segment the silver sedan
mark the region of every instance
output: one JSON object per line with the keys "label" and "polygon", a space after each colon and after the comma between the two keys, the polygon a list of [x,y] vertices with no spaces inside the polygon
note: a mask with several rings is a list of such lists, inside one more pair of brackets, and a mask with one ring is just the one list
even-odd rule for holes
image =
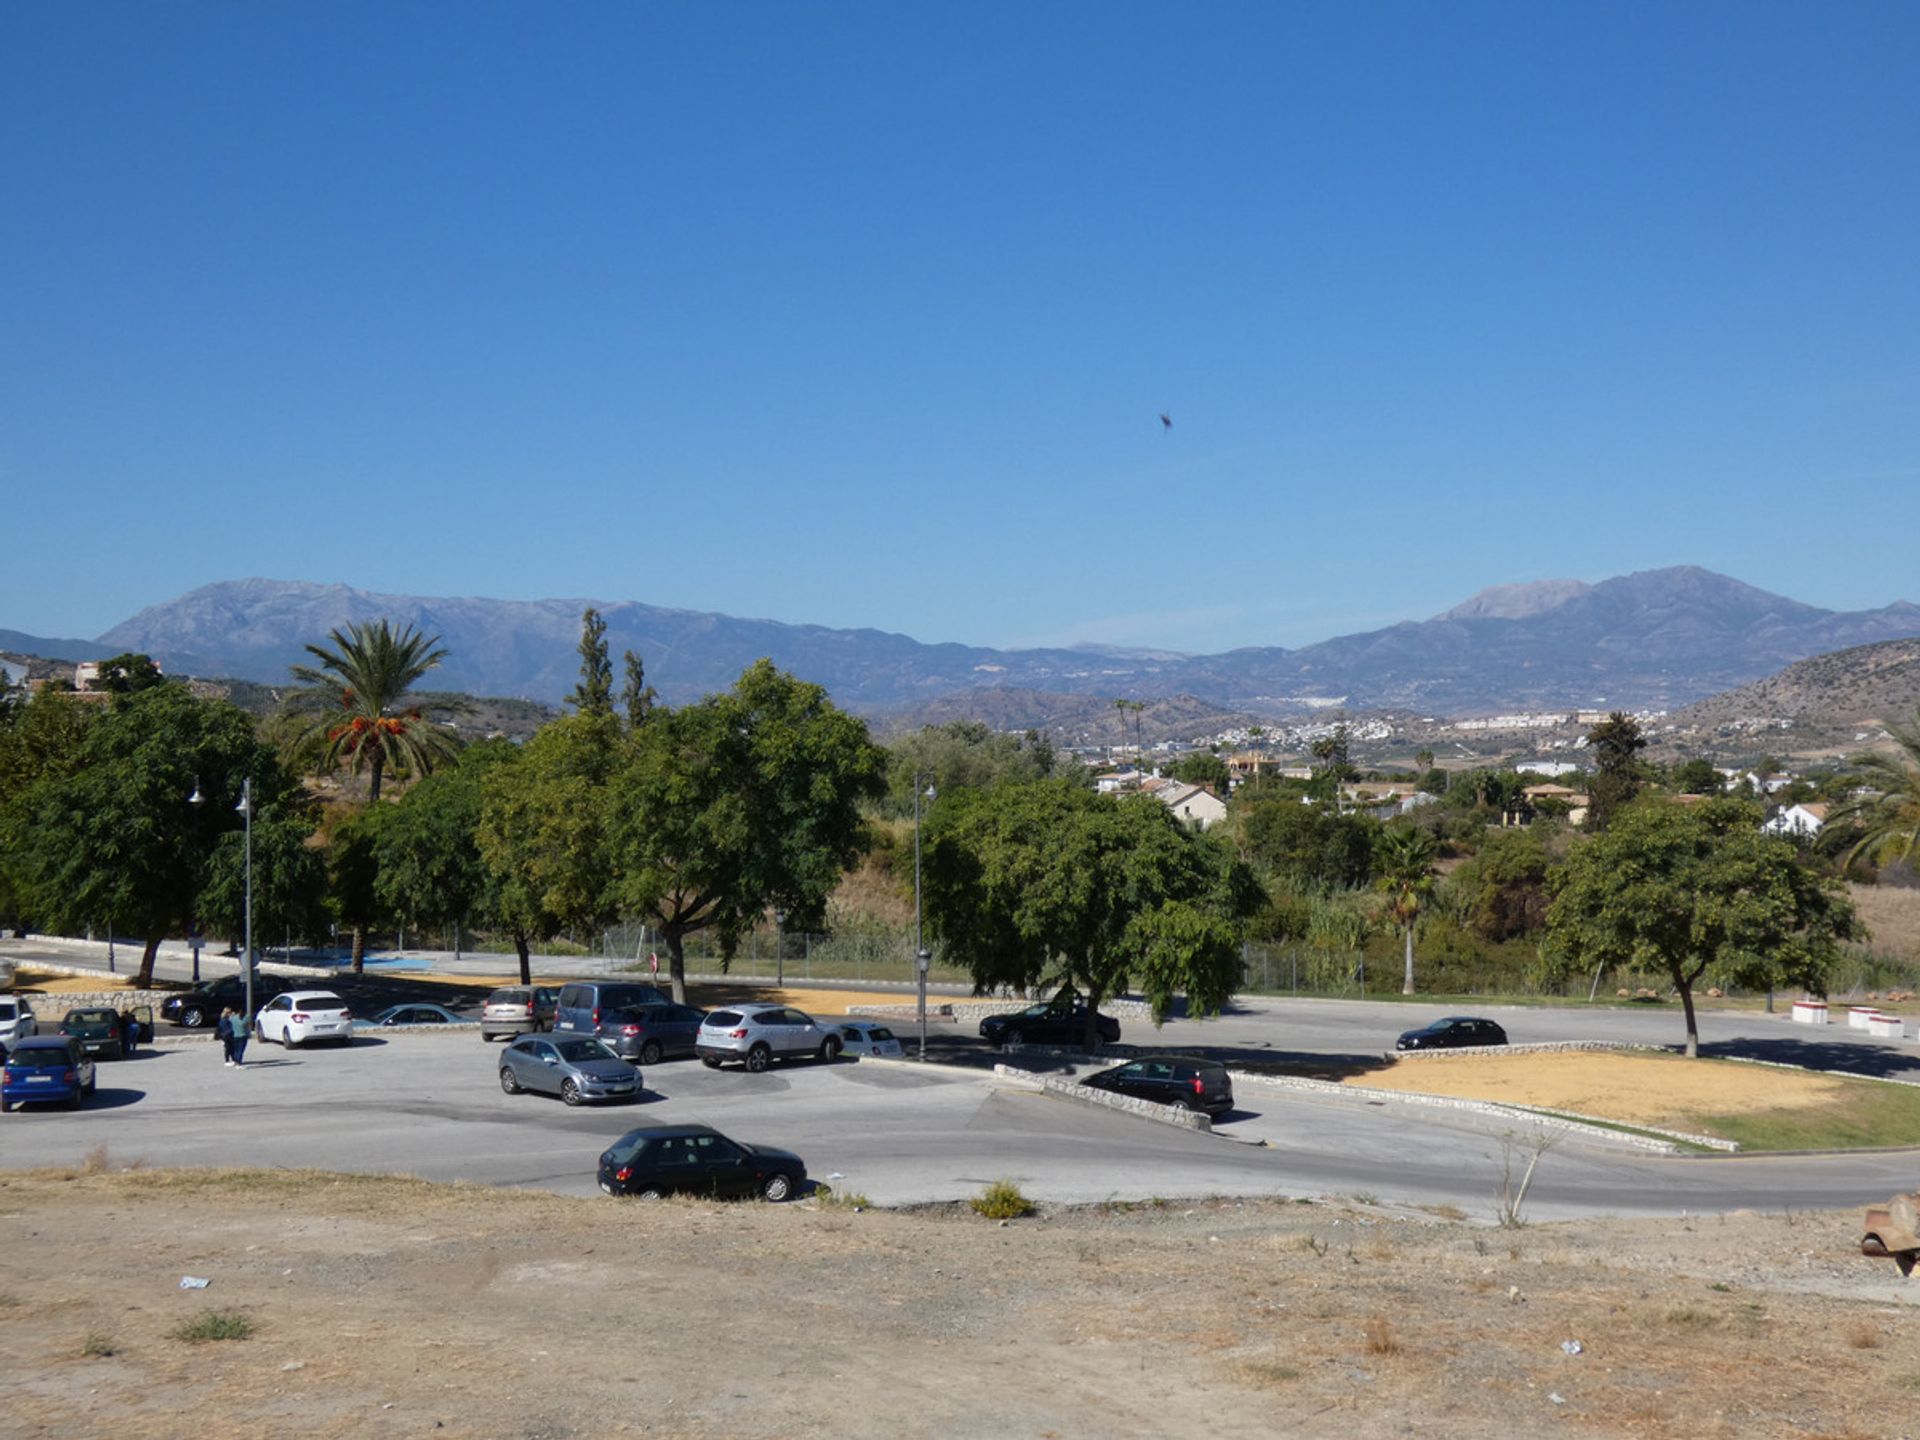
{"label": "silver sedan", "polygon": [[509,1044],[500,1056],[499,1078],[502,1089],[509,1094],[533,1091],[556,1094],[568,1105],[607,1100],[630,1100],[638,1094],[642,1082],[638,1069],[617,1057],[595,1037],[525,1035]]}

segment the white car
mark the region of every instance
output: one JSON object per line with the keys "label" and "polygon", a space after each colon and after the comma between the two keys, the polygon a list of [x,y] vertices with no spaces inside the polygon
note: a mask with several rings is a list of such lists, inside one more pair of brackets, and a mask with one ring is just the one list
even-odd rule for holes
{"label": "white car", "polygon": [[18,1040],[34,1036],[37,1032],[37,1023],[34,1012],[26,999],[18,997],[0,995],[0,1052],[8,1052]]}
{"label": "white car", "polygon": [[310,1041],[334,1040],[344,1044],[351,1043],[353,1032],[352,1017],[346,1002],[336,994],[324,991],[290,991],[277,996],[257,1013],[254,1031],[261,1041],[275,1041],[288,1048],[295,1048]]}
{"label": "white car", "polygon": [[886,1024],[873,1021],[844,1021],[835,1023],[843,1044],[845,1054],[857,1057],[875,1057],[902,1058],[904,1054],[901,1042]]}

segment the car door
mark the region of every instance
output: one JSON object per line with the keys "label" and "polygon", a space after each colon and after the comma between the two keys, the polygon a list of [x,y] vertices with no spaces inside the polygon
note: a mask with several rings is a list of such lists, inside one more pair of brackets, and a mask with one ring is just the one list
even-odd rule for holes
{"label": "car door", "polygon": [[666,1012],[673,1018],[665,1024],[668,1038],[664,1044],[669,1050],[686,1055],[693,1055],[700,1025],[704,1019],[705,1012],[689,1006],[670,1006]]}
{"label": "car door", "polygon": [[755,1176],[745,1162],[745,1153],[731,1141],[720,1135],[690,1136],[706,1186],[715,1196],[736,1197],[752,1193],[757,1188]]}
{"label": "car door", "polygon": [[262,1040],[274,1040],[284,1043],[287,1029],[287,1017],[291,1012],[291,1003],[288,997],[280,996],[268,1002],[259,1012],[255,1028]]}

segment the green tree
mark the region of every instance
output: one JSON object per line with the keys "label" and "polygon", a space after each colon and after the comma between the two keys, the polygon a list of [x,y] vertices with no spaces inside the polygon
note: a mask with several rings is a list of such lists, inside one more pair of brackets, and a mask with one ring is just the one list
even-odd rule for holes
{"label": "green tree", "polygon": [[729,958],[740,936],[774,906],[796,923],[819,923],[828,896],[865,841],[860,805],[882,793],[886,756],[869,738],[865,723],[831,705],[823,688],[795,680],[763,659],[747,669],[731,691],[679,709],[660,709],[631,736],[627,759],[615,782],[612,834],[614,890],[623,912],[646,917],[666,943],[675,1000],[685,997],[684,938],[711,929]]}
{"label": "green tree", "polygon": [[70,693],[43,688],[24,701],[0,704],[0,925],[24,926],[32,915],[26,867],[34,860],[33,825],[37,787],[52,786],[74,774],[84,762],[86,738],[92,726],[105,715],[93,705],[73,700]]}
{"label": "green tree", "polygon": [[448,653],[409,625],[396,634],[384,618],[376,623],[356,623],[330,632],[331,648],[310,644],[304,648],[319,660],[319,666],[292,666],[292,675],[306,687],[290,697],[289,708],[302,719],[301,734],[326,770],[345,764],[351,773],[369,772],[369,802],[378,802],[384,776],[391,768],[420,776],[456,751],[459,743],[450,732],[432,724],[406,700],[414,685]]}
{"label": "green tree", "polygon": [[495,740],[465,747],[453,764],[419,781],[392,808],[376,839],[377,895],[383,908],[415,927],[456,926],[456,949],[460,928],[477,918],[490,921],[492,876],[476,844],[483,806],[484,773],[494,765],[512,762],[519,752],[510,742]]}
{"label": "green tree", "polygon": [[1187,784],[1204,786],[1221,798],[1225,798],[1229,791],[1230,774],[1227,765],[1214,753],[1196,752],[1182,757],[1171,766],[1170,773],[1174,778]]}
{"label": "green tree", "polygon": [[1544,833],[1532,828],[1486,830],[1477,851],[1447,877],[1444,899],[1457,918],[1484,939],[1495,943],[1537,934],[1545,925],[1548,899],[1547,882],[1552,860]]}
{"label": "green tree", "polygon": [[1327,806],[1338,809],[1340,801],[1340,786],[1354,779],[1358,772],[1352,764],[1350,754],[1350,732],[1343,721],[1335,725],[1330,733],[1312,742],[1310,749],[1317,763],[1314,768],[1314,792]]}
{"label": "green tree", "polygon": [[942,795],[928,820],[923,879],[929,927],[952,960],[970,970],[977,994],[1005,985],[1026,988],[1057,982],[1082,994],[1089,1005],[1087,1044],[1098,1044],[1094,1012],[1102,1000],[1138,982],[1158,1020],[1164,1018],[1177,991],[1186,993],[1193,1014],[1212,1014],[1224,1005],[1240,977],[1239,940],[1242,922],[1258,903],[1258,892],[1245,868],[1206,836],[1185,829],[1166,807],[1149,798],[1100,796],[1065,780],[1055,779]]}
{"label": "green tree", "polygon": [[1638,792],[1640,783],[1640,768],[1637,756],[1647,743],[1638,723],[1631,716],[1616,710],[1591,729],[1586,739],[1594,755],[1596,770],[1589,787],[1590,803],[1586,825],[1590,831],[1605,831],[1616,813],[1632,801]]}
{"label": "green tree", "polygon": [[[262,806],[254,822],[252,840],[252,905],[256,946],[263,949],[272,937],[294,935],[305,941],[325,937],[329,917],[328,884],[324,855],[311,844],[315,825],[302,796],[294,792],[272,807]],[[203,926],[231,938],[238,950],[246,928],[247,863],[244,828],[221,835],[211,855],[196,909]]]}
{"label": "green tree", "polygon": [[1404,942],[1404,967],[1403,994],[1415,994],[1413,941],[1415,926],[1433,892],[1437,842],[1431,830],[1407,825],[1387,826],[1373,850],[1379,886],[1387,895],[1387,914],[1401,929]]}
{"label": "green tree", "polygon": [[1582,841],[1554,873],[1544,956],[1552,972],[1562,976],[1603,967],[1657,967],[1665,971],[1684,1002],[1687,1056],[1699,1053],[1693,990],[1704,978],[1722,984],[1800,986],[1822,994],[1840,942],[1858,933],[1854,914],[1839,885],[1803,865],[1791,843],[1760,833],[1756,808],[1740,801],[1714,800],[1687,806],[1651,799],[1618,811],[1607,831]]}
{"label": "green tree", "polygon": [[582,614],[582,634],[579,644],[581,662],[579,682],[566,698],[583,714],[612,713],[612,674],[606,635],[606,623],[596,608],[588,607]]}
{"label": "green tree", "polygon": [[1674,766],[1670,774],[1670,780],[1678,792],[1692,794],[1718,794],[1723,787],[1723,776],[1710,760],[1694,757]]}
{"label": "green tree", "polygon": [[494,920],[513,935],[523,984],[530,983],[530,945],[571,928],[593,929],[615,914],[612,888],[614,855],[609,835],[616,811],[630,798],[611,792],[624,753],[618,723],[611,713],[582,712],[545,724],[514,756],[484,768],[477,844],[491,880],[485,898]]}
{"label": "green tree", "polygon": [[1055,766],[1052,746],[1036,732],[1029,731],[1024,738],[996,731],[977,721],[959,720],[902,734],[888,745],[887,770],[888,809],[897,816],[912,814],[915,776],[930,777],[937,793],[945,794],[963,789],[987,788],[997,784],[1045,778]]}
{"label": "green tree", "polygon": [[[13,861],[34,914],[49,927],[76,930],[103,923],[139,936],[145,942],[137,983],[149,986],[158,945],[169,933],[185,933],[209,874],[209,860],[224,837],[244,823],[234,810],[244,778],[252,778],[254,800],[264,815],[303,803],[296,785],[269,749],[256,740],[251,717],[225,701],[198,701],[181,685],[169,683],[118,697],[107,712],[86,725],[70,770],[46,775],[23,795],[25,818],[12,832]],[[197,807],[187,802],[197,782],[207,802]]]}
{"label": "green tree", "polygon": [[1867,752],[1852,758],[1858,790],[1829,814],[1829,827],[1855,827],[1858,837],[1845,854],[1844,863],[1849,866],[1864,853],[1879,863],[1911,859],[1920,844],[1920,709],[1908,722],[1887,727],[1897,747],[1893,753]]}
{"label": "green tree", "polygon": [[354,974],[364,974],[365,939],[368,932],[384,924],[392,915],[383,903],[379,885],[379,839],[383,826],[393,812],[388,806],[340,804],[329,810],[322,828],[330,908],[340,924],[349,930],[351,938],[351,967]]}
{"label": "green tree", "polygon": [[99,662],[96,688],[118,694],[126,694],[146,689],[165,682],[165,678],[156,664],[144,653],[127,652]]}
{"label": "green tree", "polygon": [[624,654],[625,680],[623,688],[623,703],[629,726],[636,729],[644,725],[657,702],[655,689],[646,683],[643,660],[635,651],[627,650]]}
{"label": "green tree", "polygon": [[1336,814],[1321,805],[1301,804],[1297,785],[1269,785],[1246,797],[1236,809],[1232,829],[1242,854],[1264,877],[1297,891],[1321,892],[1366,886],[1373,872],[1373,849],[1381,827],[1370,815]]}

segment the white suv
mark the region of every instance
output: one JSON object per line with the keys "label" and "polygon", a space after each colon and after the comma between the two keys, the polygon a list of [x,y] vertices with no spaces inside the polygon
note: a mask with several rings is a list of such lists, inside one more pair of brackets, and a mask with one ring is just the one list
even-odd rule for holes
{"label": "white suv", "polygon": [[290,991],[277,996],[259,1011],[255,1023],[255,1032],[262,1041],[274,1040],[290,1049],[313,1040],[327,1039],[350,1045],[353,1034],[351,1014],[345,1001],[329,991]]}
{"label": "white suv", "polygon": [[0,996],[0,1053],[10,1052],[14,1042],[37,1034],[37,1022],[29,1002],[22,998],[11,996]]}
{"label": "white suv", "polygon": [[819,1024],[803,1012],[790,1007],[751,1005],[714,1010],[703,1019],[696,1040],[696,1052],[707,1067],[716,1067],[725,1061],[741,1061],[749,1071],[764,1071],[773,1059],[812,1056],[833,1061],[844,1047],[837,1029]]}

